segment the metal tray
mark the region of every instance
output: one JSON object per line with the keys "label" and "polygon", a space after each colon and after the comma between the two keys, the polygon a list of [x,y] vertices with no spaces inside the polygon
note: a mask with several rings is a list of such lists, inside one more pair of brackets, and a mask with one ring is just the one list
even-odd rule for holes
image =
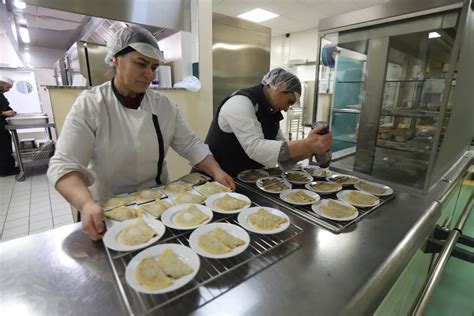
{"label": "metal tray", "polygon": [[[396,192],[389,196],[379,196],[380,202],[378,205],[370,208],[361,208],[357,207],[359,213],[358,217],[350,221],[334,221],[320,216],[311,210],[311,205],[305,206],[300,206],[288,203],[280,199],[278,194],[267,193],[261,190],[254,184],[244,183],[238,180],[236,180],[238,186],[251,191],[258,195],[263,196],[279,205],[283,206],[302,218],[308,221],[323,227],[335,233],[340,233],[361,220],[366,216],[374,211],[395,197]],[[336,193],[332,194],[326,195],[321,195],[321,199],[337,199]],[[292,184],[293,189],[305,189],[304,185],[298,185]],[[353,189],[353,186],[343,187],[343,190]]]}
{"label": "metal tray", "polygon": [[49,122],[49,118],[47,114],[45,113],[25,113],[21,114],[18,114],[13,117],[6,118],[6,120],[8,124],[13,126],[24,125],[37,125],[46,124]]}
{"label": "metal tray", "polygon": [[[182,315],[187,314],[217,297],[249,278],[297,250],[301,246],[292,240],[304,231],[292,222],[288,229],[283,232],[273,235],[262,235],[250,233],[251,239],[249,247],[241,254],[232,258],[216,260],[200,257],[201,265],[199,272],[193,280],[185,286],[170,293],[153,295],[143,294],[134,290],[126,283],[125,272],[127,264],[141,250],[132,252],[116,252],[104,246],[120,293],[127,312],[131,315],[138,315],[162,313],[166,315]],[[154,244],[167,243],[176,243],[189,246],[188,239],[191,232],[185,232],[167,228],[165,235],[161,240]],[[213,222],[225,222],[238,225],[237,215],[227,215],[215,214]],[[260,206],[257,204],[252,202],[252,206]]]}

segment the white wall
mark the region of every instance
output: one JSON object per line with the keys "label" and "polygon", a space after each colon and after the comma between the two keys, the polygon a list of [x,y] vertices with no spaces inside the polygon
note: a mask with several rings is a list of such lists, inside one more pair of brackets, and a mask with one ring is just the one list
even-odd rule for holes
{"label": "white wall", "polygon": [[0,31],[0,66],[7,67],[23,67],[23,63],[20,58],[19,58],[10,41],[6,34]]}
{"label": "white wall", "polygon": [[[290,60],[301,59],[309,61],[316,61],[318,52],[318,30],[314,28],[307,30],[298,32],[290,33],[290,36],[282,35],[272,37],[271,45],[270,68],[281,67],[293,73],[302,81],[314,81],[316,67],[315,65],[307,66],[287,66],[287,61]],[[283,113],[284,118],[280,123],[280,127],[285,134],[287,122],[286,117],[286,113]]]}

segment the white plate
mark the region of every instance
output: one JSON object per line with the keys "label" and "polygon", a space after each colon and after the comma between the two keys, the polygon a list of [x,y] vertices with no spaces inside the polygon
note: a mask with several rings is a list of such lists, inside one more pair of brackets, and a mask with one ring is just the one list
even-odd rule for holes
{"label": "white plate", "polygon": [[364,192],[369,193],[376,196],[387,196],[393,194],[393,189],[385,185],[377,183],[361,180],[361,182],[364,182],[370,185],[385,189],[386,191],[385,193],[381,194],[377,194],[363,190],[364,189],[360,188],[360,183],[355,184],[354,187],[358,190]]}
{"label": "white plate", "polygon": [[328,177],[332,175],[332,172],[327,168],[320,168],[320,169],[315,171],[314,176],[320,178],[324,178]]}
{"label": "white plate", "polygon": [[114,225],[107,230],[103,237],[103,241],[106,246],[111,249],[118,251],[131,251],[141,249],[146,247],[152,244],[160,239],[164,235],[165,231],[165,227],[160,221],[151,218],[143,217],[144,221],[155,231],[157,235],[145,243],[132,246],[124,245],[118,242],[118,236],[121,231],[127,226],[135,223],[138,219],[132,219],[122,222],[115,223]]}
{"label": "white plate", "polygon": [[372,207],[377,205],[380,204],[380,200],[377,198],[377,200],[375,203],[371,204],[357,204],[349,200],[347,197],[348,194],[353,191],[358,193],[361,194],[373,197],[377,197],[376,196],[373,195],[362,191],[350,190],[344,190],[337,193],[337,195],[338,199],[345,202],[357,207]]}
{"label": "white plate", "polygon": [[[316,193],[312,191],[299,189],[294,189],[290,190],[286,190],[280,193],[280,198],[285,201],[292,204],[299,205],[310,205],[315,203],[320,200],[320,196]],[[314,198],[316,200],[313,202],[304,202],[306,203],[292,201],[292,200],[288,198],[288,195],[298,191],[302,191],[308,195]]]}
{"label": "white plate", "polygon": [[334,193],[339,191],[342,190],[342,185],[340,185],[340,188],[336,190],[330,191],[325,191],[317,190],[311,187],[312,184],[318,184],[316,183],[326,182],[324,181],[314,181],[314,182],[306,184],[305,187],[305,188],[309,190],[317,193],[322,195],[326,195]]}
{"label": "white plate", "polygon": [[[161,216],[161,219],[164,225],[170,228],[181,230],[190,230],[194,229],[211,221],[213,217],[213,213],[212,210],[205,206],[199,204],[189,203],[185,203],[187,204],[182,204],[171,207],[164,212]],[[178,212],[191,206],[194,205],[203,213],[209,217],[206,221],[198,225],[188,227],[179,225],[175,221],[175,217]]]}
{"label": "white plate", "polygon": [[[125,273],[125,277],[128,284],[130,286],[137,291],[147,294],[160,294],[173,291],[182,287],[192,280],[198,272],[200,267],[200,260],[198,255],[190,248],[182,245],[168,243],[170,244],[162,244],[151,247],[140,252],[128,263]],[[135,271],[140,261],[148,256],[152,256],[156,259],[166,248],[170,248],[181,260],[193,269],[193,272],[176,280],[173,278],[173,284],[168,287],[152,291],[139,284],[138,283],[135,278]]]}
{"label": "white plate", "polygon": [[[280,193],[285,190],[291,189],[292,187],[291,183],[290,183],[284,179],[277,177],[267,177],[259,179],[256,183],[256,186],[263,191],[270,193],[276,194]],[[287,188],[279,191],[273,191],[265,189],[262,183],[263,179],[264,181],[266,179],[274,179],[278,180],[278,181],[286,184],[287,186]]]}
{"label": "white plate", "polygon": [[341,174],[334,174],[325,178],[327,179],[325,180],[332,182],[338,183],[344,186],[350,186],[354,184],[345,184],[338,182],[334,181],[335,178],[342,176],[355,179],[355,180],[359,181],[359,178],[353,176]]}
{"label": "white plate", "polygon": [[[293,183],[294,184],[305,184],[309,183],[313,181],[313,179],[312,175],[302,171],[290,171],[288,172],[283,174],[284,179],[285,179],[289,182]],[[304,181],[298,181],[290,180],[288,177],[289,174],[296,174],[305,177],[306,180]]]}
{"label": "white plate", "polygon": [[[232,257],[237,255],[241,253],[246,250],[250,243],[250,236],[245,230],[240,227],[236,225],[225,223],[212,223],[210,224],[204,225],[192,232],[189,238],[189,244],[192,249],[201,256],[215,259],[219,259]],[[234,236],[244,241],[244,244],[233,249],[229,252],[221,254],[216,254],[210,253],[199,247],[198,243],[198,239],[202,234],[213,230],[218,227],[219,227]]]}
{"label": "white plate", "polygon": [[[286,214],[279,210],[273,208],[267,207],[263,207],[254,207],[246,209],[239,213],[238,217],[238,221],[241,226],[247,230],[255,233],[262,234],[266,234],[266,235],[279,233],[285,230],[289,227],[290,223],[290,219]],[[253,213],[255,213],[262,208],[271,213],[278,216],[286,218],[287,220],[286,222],[281,224],[278,228],[271,230],[263,230],[253,227],[248,221],[248,216]]]}
{"label": "white plate", "polygon": [[[205,205],[209,208],[213,210],[215,212],[223,214],[236,214],[243,210],[243,209],[248,208],[251,204],[251,200],[246,196],[245,195],[233,192],[226,192],[222,193],[219,193],[212,195],[205,201]],[[231,197],[239,199],[248,202],[248,206],[240,209],[230,211],[226,211],[222,209],[217,207],[215,204],[216,200],[221,199],[219,198],[225,197],[223,196],[227,194],[231,196]]]}
{"label": "white plate", "polygon": [[320,166],[312,165],[306,165],[301,167],[303,171],[313,176],[315,176],[315,173],[322,168],[318,167]]}
{"label": "white plate", "polygon": [[320,207],[324,205],[330,201],[330,199],[324,199],[322,200],[321,200],[317,203],[313,204],[311,207],[314,212],[320,216],[323,217],[336,221],[348,221],[354,219],[359,215],[358,211],[355,207],[348,203],[342,201],[334,200],[337,203],[344,205],[349,206],[355,209],[355,213],[353,215],[346,217],[338,218],[325,215],[320,211]]}
{"label": "white plate", "polygon": [[255,169],[249,169],[251,170],[247,170],[240,172],[237,176],[237,178],[242,181],[248,183],[255,183],[256,181],[251,180],[247,180],[242,177],[247,173],[251,171],[257,171],[261,173],[262,175],[262,177],[267,177],[269,176],[268,172],[264,171],[265,170]]}

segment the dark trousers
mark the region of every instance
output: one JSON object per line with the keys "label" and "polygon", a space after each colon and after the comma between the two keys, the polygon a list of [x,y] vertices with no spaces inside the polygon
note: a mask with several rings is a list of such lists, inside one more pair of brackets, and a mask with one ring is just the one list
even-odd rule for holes
{"label": "dark trousers", "polygon": [[11,137],[10,132],[4,129],[4,126],[0,125],[0,174],[5,173],[11,170],[15,167],[15,161],[12,155],[12,141]]}

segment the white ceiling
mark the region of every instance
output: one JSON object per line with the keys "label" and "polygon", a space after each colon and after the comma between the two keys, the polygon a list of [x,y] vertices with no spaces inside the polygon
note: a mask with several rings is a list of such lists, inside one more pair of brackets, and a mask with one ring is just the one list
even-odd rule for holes
{"label": "white ceiling", "polygon": [[317,28],[319,19],[353,11],[392,1],[390,0],[293,0],[213,0],[213,11],[219,13],[230,16],[236,17],[240,14],[251,10],[257,8],[263,9],[281,15],[278,17],[258,24],[272,28],[272,36],[295,32],[315,28]]}

